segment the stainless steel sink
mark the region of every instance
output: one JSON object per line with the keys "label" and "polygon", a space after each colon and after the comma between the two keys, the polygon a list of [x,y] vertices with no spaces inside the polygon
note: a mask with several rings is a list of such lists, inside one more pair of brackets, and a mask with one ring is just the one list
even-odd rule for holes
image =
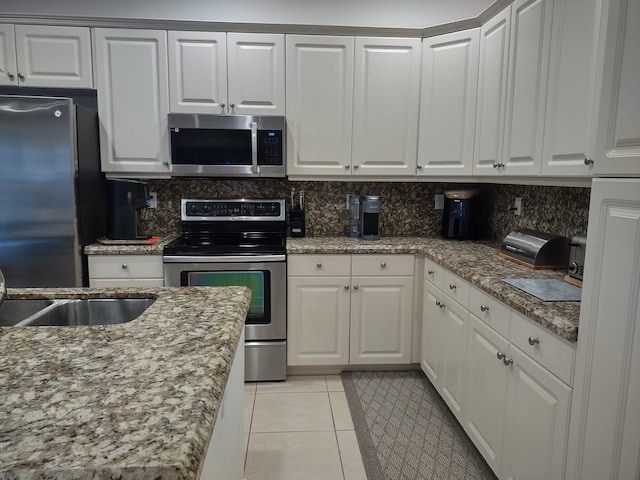
{"label": "stainless steel sink", "polygon": [[4,327],[9,326],[13,326],[21,322],[27,318],[49,306],[55,303],[51,300],[39,300],[15,299],[13,300],[5,300],[0,306],[0,326]]}
{"label": "stainless steel sink", "polygon": [[155,300],[147,298],[137,299],[98,299],[66,300],[57,301],[51,306],[33,315],[20,324],[20,326],[69,326],[92,325],[106,325],[121,324],[129,322],[140,316]]}
{"label": "stainless steel sink", "polygon": [[129,322],[140,316],[156,300],[152,298],[126,298],[122,299],[68,299],[46,300],[5,300],[0,307],[0,326],[68,326],[91,325],[106,325],[121,324]]}

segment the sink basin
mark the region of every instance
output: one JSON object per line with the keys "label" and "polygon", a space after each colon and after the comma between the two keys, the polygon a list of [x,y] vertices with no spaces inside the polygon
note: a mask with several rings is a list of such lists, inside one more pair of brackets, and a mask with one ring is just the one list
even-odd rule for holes
{"label": "sink basin", "polygon": [[141,315],[155,300],[150,298],[134,299],[99,299],[63,300],[57,301],[51,306],[26,319],[20,326],[69,326],[92,325],[106,325],[121,324],[129,322]]}
{"label": "sink basin", "polygon": [[14,326],[32,315],[54,303],[52,300],[38,300],[17,299],[13,300],[5,300],[0,306],[0,327]]}

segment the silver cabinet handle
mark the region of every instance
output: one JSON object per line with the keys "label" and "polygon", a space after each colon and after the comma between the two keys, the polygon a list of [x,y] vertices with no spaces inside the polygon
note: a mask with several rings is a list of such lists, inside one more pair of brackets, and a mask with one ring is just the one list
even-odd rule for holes
{"label": "silver cabinet handle", "polygon": [[224,109],[224,107],[227,105],[223,102],[221,102],[220,105],[220,107]]}
{"label": "silver cabinet handle", "polygon": [[417,165],[417,170],[422,170],[423,167],[421,165]]}
{"label": "silver cabinet handle", "polygon": [[359,167],[358,163],[357,165],[356,163],[353,167],[354,169],[358,169]]}
{"label": "silver cabinet handle", "polygon": [[433,275],[434,273],[434,271],[432,270],[428,270],[428,275]]}
{"label": "silver cabinet handle", "polygon": [[15,75],[10,72],[7,73],[7,74],[10,81],[14,81],[15,79]]}
{"label": "silver cabinet handle", "polygon": [[446,307],[447,306],[443,303],[445,302],[440,302],[439,306],[441,309]]}
{"label": "silver cabinet handle", "polygon": [[168,167],[169,166],[169,162],[167,161],[163,161],[163,163],[162,161],[163,165]]}
{"label": "silver cabinet handle", "polygon": [[235,108],[235,104],[236,103],[232,102],[231,101],[230,106],[231,109]]}
{"label": "silver cabinet handle", "polygon": [[18,79],[22,82],[26,81],[25,80],[24,74],[23,76],[21,73],[18,73]]}
{"label": "silver cabinet handle", "polygon": [[350,165],[345,165],[345,167],[344,165],[345,169],[350,169]]}
{"label": "silver cabinet handle", "polygon": [[317,269],[322,268],[322,263],[320,262],[319,261],[316,265],[316,267],[319,268]]}
{"label": "silver cabinet handle", "polygon": [[587,166],[593,165],[595,163],[594,160],[588,157],[585,157],[584,160],[584,164]]}
{"label": "silver cabinet handle", "polygon": [[481,304],[480,308],[482,312],[487,312],[489,310],[489,306],[484,304]]}
{"label": "silver cabinet handle", "polygon": [[502,360],[506,358],[506,354],[498,351],[496,356],[498,360]]}
{"label": "silver cabinet handle", "polygon": [[381,264],[381,268],[383,268],[383,269],[387,267],[387,266],[386,262],[382,262]]}
{"label": "silver cabinet handle", "polygon": [[495,168],[499,168],[500,166],[501,165],[497,162],[494,162],[493,165],[494,170]]}
{"label": "silver cabinet handle", "polygon": [[513,359],[510,359],[505,357],[503,360],[503,362],[505,366],[509,366],[513,364]]}
{"label": "silver cabinet handle", "polygon": [[358,290],[359,289],[359,285],[355,284],[353,287],[354,290]]}
{"label": "silver cabinet handle", "polygon": [[347,290],[349,290],[350,286],[349,288],[349,285],[344,285],[344,289]]}
{"label": "silver cabinet handle", "polygon": [[258,127],[257,122],[251,122],[251,131],[252,153],[251,151],[252,159],[252,172],[257,174],[258,170],[257,159],[258,156],[257,151],[258,147],[257,146],[258,141],[257,136],[257,131]]}
{"label": "silver cabinet handle", "polygon": [[528,341],[529,345],[534,346],[540,343],[540,341],[538,337],[529,336]]}
{"label": "silver cabinet handle", "polygon": [[449,287],[451,290],[455,290],[457,287],[457,285],[452,283],[451,284],[450,282]]}
{"label": "silver cabinet handle", "polygon": [[441,306],[441,302],[438,300],[436,300],[435,304],[439,307]]}
{"label": "silver cabinet handle", "polygon": [[121,268],[124,270],[128,269],[128,265],[127,264],[123,264],[122,263]]}

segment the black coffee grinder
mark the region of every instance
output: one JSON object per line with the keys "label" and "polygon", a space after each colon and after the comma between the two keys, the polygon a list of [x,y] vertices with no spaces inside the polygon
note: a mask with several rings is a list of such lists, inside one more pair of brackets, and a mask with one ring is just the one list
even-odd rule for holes
{"label": "black coffee grinder", "polygon": [[150,238],[150,236],[142,236],[140,233],[140,224],[144,210],[147,206],[148,191],[146,182],[131,180],[108,180],[108,201],[109,207],[108,211],[107,238],[115,240],[138,240]]}
{"label": "black coffee grinder", "polygon": [[442,221],[442,235],[444,238],[461,240],[474,239],[478,238],[483,217],[482,206],[480,196],[480,190],[452,190],[444,192],[444,207]]}

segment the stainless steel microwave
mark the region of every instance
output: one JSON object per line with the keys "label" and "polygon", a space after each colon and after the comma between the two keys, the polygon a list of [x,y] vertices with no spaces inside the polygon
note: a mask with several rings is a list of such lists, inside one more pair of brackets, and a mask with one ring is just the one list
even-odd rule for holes
{"label": "stainless steel microwave", "polygon": [[171,148],[171,174],[177,176],[249,177],[285,177],[286,173],[286,137],[284,116],[218,115],[196,114],[168,114]]}

